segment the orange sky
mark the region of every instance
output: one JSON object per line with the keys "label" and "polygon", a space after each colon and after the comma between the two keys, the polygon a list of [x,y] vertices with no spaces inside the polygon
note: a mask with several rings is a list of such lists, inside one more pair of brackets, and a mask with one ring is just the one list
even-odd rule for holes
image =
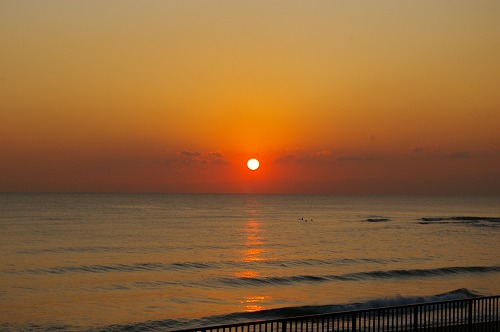
{"label": "orange sky", "polygon": [[[36,1],[0,0],[0,191],[246,192],[267,193],[341,193],[500,194],[500,2],[483,0],[363,1],[312,0],[308,1],[221,0],[121,1]],[[260,158],[261,168],[253,173],[245,168],[247,158]]]}

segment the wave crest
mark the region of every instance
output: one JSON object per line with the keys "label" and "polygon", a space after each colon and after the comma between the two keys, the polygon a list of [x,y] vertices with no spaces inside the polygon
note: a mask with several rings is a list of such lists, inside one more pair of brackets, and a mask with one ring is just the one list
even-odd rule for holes
{"label": "wave crest", "polygon": [[450,217],[425,217],[418,219],[420,220],[419,224],[444,224],[451,223],[460,224],[483,225],[492,225],[496,226],[497,223],[500,223],[500,217],[492,217],[470,216],[454,216]]}
{"label": "wave crest", "polygon": [[500,272],[500,266],[464,266],[462,267],[446,267],[431,269],[388,270],[382,270],[362,272],[351,273],[339,275],[324,275],[320,276],[312,275],[288,276],[280,277],[229,277],[220,278],[216,281],[225,285],[234,286],[263,285],[283,285],[297,283],[317,283],[331,281],[354,281],[374,279],[385,279],[394,278],[398,279],[405,278],[413,278],[432,277],[471,273],[495,273]]}

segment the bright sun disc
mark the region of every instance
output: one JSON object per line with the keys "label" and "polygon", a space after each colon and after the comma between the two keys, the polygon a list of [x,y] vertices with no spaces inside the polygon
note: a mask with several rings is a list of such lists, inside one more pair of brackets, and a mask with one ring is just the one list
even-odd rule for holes
{"label": "bright sun disc", "polygon": [[258,169],[260,164],[258,160],[253,158],[247,161],[247,166],[250,170],[254,170]]}

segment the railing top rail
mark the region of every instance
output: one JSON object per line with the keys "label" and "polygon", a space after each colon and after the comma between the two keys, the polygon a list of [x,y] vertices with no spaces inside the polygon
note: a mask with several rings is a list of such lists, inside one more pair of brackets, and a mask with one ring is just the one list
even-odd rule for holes
{"label": "railing top rail", "polygon": [[184,329],[171,331],[175,332],[202,331],[207,330],[219,330],[227,328],[235,328],[243,326],[263,324],[271,324],[284,322],[305,320],[331,316],[353,315],[368,312],[393,310],[429,306],[441,305],[455,303],[467,303],[477,301],[482,301],[490,299],[500,299],[500,295],[495,295],[491,296],[477,296],[468,298],[431,302],[425,302],[403,305],[369,308],[357,310],[342,311],[307,315],[287,317],[283,318],[264,320],[258,320],[238,323],[217,325]]}

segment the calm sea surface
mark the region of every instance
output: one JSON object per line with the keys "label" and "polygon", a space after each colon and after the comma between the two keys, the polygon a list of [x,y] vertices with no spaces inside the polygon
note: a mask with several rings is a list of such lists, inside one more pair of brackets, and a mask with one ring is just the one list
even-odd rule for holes
{"label": "calm sea surface", "polygon": [[191,327],[364,307],[483,295],[500,295],[500,197],[412,197],[279,195],[77,194],[0,194],[0,329],[48,331],[58,329],[72,331],[121,330],[142,330],[165,331]]}

